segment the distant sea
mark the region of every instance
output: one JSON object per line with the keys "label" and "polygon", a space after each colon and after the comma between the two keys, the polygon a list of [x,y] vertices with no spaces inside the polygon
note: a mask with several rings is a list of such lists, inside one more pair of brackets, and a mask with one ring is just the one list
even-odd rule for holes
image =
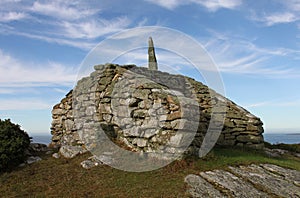
{"label": "distant sea", "polygon": [[274,144],[282,143],[289,144],[300,144],[300,133],[264,133],[263,136],[265,141]]}
{"label": "distant sea", "polygon": [[51,137],[53,136],[50,135],[36,135],[34,134],[29,136],[33,138],[32,141],[34,143],[40,143],[48,145],[51,141]]}
{"label": "distant sea", "polygon": [[[282,143],[289,144],[300,144],[300,133],[264,133],[264,140],[272,144]],[[33,139],[32,141],[36,143],[41,143],[46,144],[48,145],[51,141],[51,135],[32,135]]]}

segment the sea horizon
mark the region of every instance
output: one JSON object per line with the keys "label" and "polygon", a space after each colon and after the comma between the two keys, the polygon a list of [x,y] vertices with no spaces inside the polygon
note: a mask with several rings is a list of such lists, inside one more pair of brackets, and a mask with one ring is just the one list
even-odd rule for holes
{"label": "sea horizon", "polygon": [[[268,142],[272,144],[277,144],[281,143],[288,144],[300,144],[300,132],[281,132],[283,133],[275,132],[266,132],[268,133],[263,133],[264,139],[264,141]],[[38,134],[39,133],[32,133],[34,134],[29,134],[32,138],[32,142],[35,143],[39,143],[46,144],[48,145],[51,141],[52,136],[49,132],[49,134],[42,133]]]}

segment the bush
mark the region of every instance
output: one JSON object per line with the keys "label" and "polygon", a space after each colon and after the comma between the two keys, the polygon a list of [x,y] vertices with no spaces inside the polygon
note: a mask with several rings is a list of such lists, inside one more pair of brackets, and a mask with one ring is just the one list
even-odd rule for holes
{"label": "bush", "polygon": [[30,138],[26,132],[22,130],[21,130],[20,126],[11,122],[10,119],[4,120],[0,120],[0,172],[2,172],[12,168],[18,165],[23,162],[26,158],[26,154],[25,153],[26,149],[28,149],[30,144]]}

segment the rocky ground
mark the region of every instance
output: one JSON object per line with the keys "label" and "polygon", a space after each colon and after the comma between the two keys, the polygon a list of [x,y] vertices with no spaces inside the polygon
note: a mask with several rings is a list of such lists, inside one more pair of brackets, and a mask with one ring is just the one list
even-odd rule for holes
{"label": "rocky ground", "polygon": [[202,172],[196,175],[195,174],[191,174],[185,177],[185,181],[188,185],[188,189],[187,193],[192,197],[300,197],[300,173],[299,171],[283,168],[275,165],[267,164],[262,164],[258,165],[254,165],[234,167],[229,167],[228,170],[217,170]]}

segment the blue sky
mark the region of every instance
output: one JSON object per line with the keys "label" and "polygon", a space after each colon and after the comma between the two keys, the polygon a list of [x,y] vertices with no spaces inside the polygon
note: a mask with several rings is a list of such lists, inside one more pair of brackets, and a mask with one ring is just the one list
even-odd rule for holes
{"label": "blue sky", "polygon": [[283,1],[279,0],[263,0],[259,1],[241,0],[115,0],[76,1],[66,0],[40,1],[0,0],[0,119],[10,118],[31,134],[42,133],[46,134],[50,132],[51,114],[52,106],[59,102],[74,85],[81,63],[90,50],[109,36],[126,29],[145,26],[159,26],[171,28],[182,32],[192,37],[204,46],[213,59],[221,74],[226,92],[227,97],[261,118],[265,125],[265,132],[300,132],[299,116],[300,108],[300,94],[299,90],[300,78],[300,0]]}

